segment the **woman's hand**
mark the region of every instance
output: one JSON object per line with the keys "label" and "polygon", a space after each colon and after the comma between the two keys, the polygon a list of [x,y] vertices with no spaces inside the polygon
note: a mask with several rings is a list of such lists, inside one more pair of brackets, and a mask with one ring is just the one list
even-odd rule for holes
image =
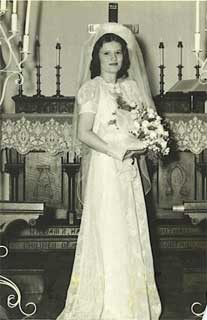
{"label": "woman's hand", "polygon": [[127,150],[124,156],[123,160],[130,158],[135,158],[133,157],[139,156],[145,154],[147,150],[145,149],[147,148],[142,148],[144,149],[134,150]]}

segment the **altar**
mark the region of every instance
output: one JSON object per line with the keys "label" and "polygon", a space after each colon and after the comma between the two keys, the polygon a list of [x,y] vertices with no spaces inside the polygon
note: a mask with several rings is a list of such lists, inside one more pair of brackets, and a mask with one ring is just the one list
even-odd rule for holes
{"label": "altar", "polygon": [[[62,306],[70,278],[81,216],[76,210],[76,176],[80,165],[81,152],[75,155],[70,153],[72,117],[70,113],[60,114],[38,114],[19,113],[11,115],[2,114],[1,123],[2,134],[1,153],[3,162],[3,171],[10,176],[10,202],[33,201],[44,201],[45,205],[44,214],[37,220],[35,225],[25,226],[16,221],[4,233],[3,242],[8,248],[9,254],[6,260],[2,259],[3,272],[11,277],[22,286],[24,292],[30,291],[30,295],[37,304],[37,316],[45,317],[58,314]],[[166,112],[161,115],[167,120],[174,143],[171,155],[162,161],[149,163],[150,174],[152,179],[152,194],[147,199],[151,237],[155,264],[156,277],[163,305],[163,314],[161,319],[177,319],[176,317],[191,319],[190,305],[196,300],[205,304],[205,298],[207,274],[205,269],[207,240],[206,228],[207,213],[203,214],[197,210],[190,212],[172,210],[174,206],[179,206],[186,202],[198,202],[205,203],[207,198],[206,189],[206,156],[205,152],[207,145],[207,115],[202,113],[172,113]],[[46,301],[51,311],[51,315],[46,314],[43,306]],[[58,280],[56,275],[58,269],[64,270]],[[62,298],[57,299],[56,292],[61,291]],[[174,301],[182,301],[179,307]],[[35,285],[37,280],[39,284],[38,290]],[[30,285],[26,279],[30,277]],[[21,274],[16,271],[22,269]]]}
{"label": "altar", "polygon": [[[60,55],[61,46],[58,39],[56,46],[56,94],[49,96],[41,95],[41,83],[40,44],[37,38],[35,42],[37,92],[33,96],[24,94],[23,85],[19,84],[19,93],[12,97],[15,107],[15,113],[1,113],[0,122],[0,177],[5,191],[0,202],[0,239],[1,276],[6,286],[1,286],[0,307],[7,309],[9,319],[21,319],[25,316],[34,319],[55,319],[63,308],[67,290],[70,280],[81,219],[81,207],[78,200],[77,182],[81,160],[81,149],[72,150],[72,119],[75,96],[63,96],[60,91],[60,78],[61,74]],[[155,161],[148,160],[148,166],[152,184],[152,192],[146,197],[146,201],[156,280],[162,303],[162,314],[160,320],[195,320],[191,310],[192,304],[197,301],[201,304],[201,313],[206,305],[206,287],[207,279],[206,264],[207,230],[207,117],[205,110],[206,92],[164,92],[164,44],[160,41],[160,94],[153,98],[158,112],[167,122],[171,139],[171,151],[169,156],[164,159]],[[118,22],[118,3],[109,4],[109,21]],[[179,53],[178,78],[182,80],[182,42],[179,40]],[[20,303],[16,305],[7,298],[15,293]],[[199,74],[199,64],[195,70]],[[69,77],[73,83],[73,78],[68,72]],[[19,52],[28,54],[28,46],[25,52]],[[65,38],[68,40],[68,29]],[[68,55],[64,62],[68,62]]]}

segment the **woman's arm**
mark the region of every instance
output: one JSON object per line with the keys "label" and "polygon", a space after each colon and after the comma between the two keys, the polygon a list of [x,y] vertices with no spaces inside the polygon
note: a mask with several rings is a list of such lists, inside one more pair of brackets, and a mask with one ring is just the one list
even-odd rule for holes
{"label": "woman's arm", "polygon": [[125,154],[127,150],[127,148],[126,147],[116,143],[117,144],[111,143],[107,143],[103,140],[96,134],[92,131],[95,115],[94,113],[90,112],[84,112],[79,115],[78,132],[78,137],[80,141],[96,151],[101,152],[107,155],[119,160],[123,160]]}
{"label": "woman's arm", "polygon": [[86,112],[79,115],[78,132],[78,137],[80,141],[88,146],[93,149],[100,152],[107,154],[107,143],[105,142],[97,135],[92,131],[95,115],[94,113],[93,113]]}
{"label": "woman's arm", "polygon": [[114,158],[121,160],[131,157],[136,154],[143,154],[146,150],[140,146],[140,149],[138,146],[138,141],[135,139],[131,138],[131,140],[129,137],[129,145],[125,146],[123,146],[118,143],[107,143],[103,140],[96,134],[92,131],[95,115],[94,113],[90,112],[84,112],[79,115],[78,132],[78,137],[80,141],[96,151],[101,152]]}

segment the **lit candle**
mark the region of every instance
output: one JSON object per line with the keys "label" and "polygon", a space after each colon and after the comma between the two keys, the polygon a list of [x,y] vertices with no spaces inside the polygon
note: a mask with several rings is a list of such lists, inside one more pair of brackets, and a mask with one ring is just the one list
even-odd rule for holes
{"label": "lit candle", "polygon": [[182,50],[183,46],[182,41],[179,41],[178,44],[177,48],[178,46],[178,64],[181,65],[182,65]]}
{"label": "lit candle", "polygon": [[60,66],[60,56],[61,44],[58,42],[57,41],[56,48],[56,66]]}
{"label": "lit candle", "polygon": [[6,0],[1,0],[1,4],[0,11],[4,12],[5,10],[6,12]]}
{"label": "lit candle", "polygon": [[164,65],[164,43],[162,42],[161,41],[159,45],[160,53],[160,65]]}
{"label": "lit candle", "polygon": [[29,33],[29,28],[30,16],[31,4],[31,0],[28,0],[27,3],[26,19],[25,24],[25,35],[28,35]]}
{"label": "lit candle", "polygon": [[13,9],[12,13],[15,14],[17,13],[17,0],[13,0]]}

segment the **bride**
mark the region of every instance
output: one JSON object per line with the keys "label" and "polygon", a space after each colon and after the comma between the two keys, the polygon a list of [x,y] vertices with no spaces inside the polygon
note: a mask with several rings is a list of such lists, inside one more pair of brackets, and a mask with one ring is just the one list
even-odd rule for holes
{"label": "bride", "polygon": [[[87,149],[83,168],[87,173],[87,180],[85,186],[83,211],[73,270],[64,310],[59,316],[57,320],[158,320],[161,312],[161,307],[155,281],[144,194],[150,190],[150,183],[144,158],[145,146],[139,141],[133,137],[126,136],[116,124],[116,112],[118,108],[118,96],[129,105],[141,101],[153,106],[141,52],[134,36],[128,28],[116,23],[108,23],[103,25],[97,25],[95,32],[85,44],[81,61],[80,88],[77,95],[77,108],[74,115],[74,119],[78,118],[77,130],[79,139]],[[138,154],[139,161],[132,159]],[[85,182],[86,172],[82,178]]]}

